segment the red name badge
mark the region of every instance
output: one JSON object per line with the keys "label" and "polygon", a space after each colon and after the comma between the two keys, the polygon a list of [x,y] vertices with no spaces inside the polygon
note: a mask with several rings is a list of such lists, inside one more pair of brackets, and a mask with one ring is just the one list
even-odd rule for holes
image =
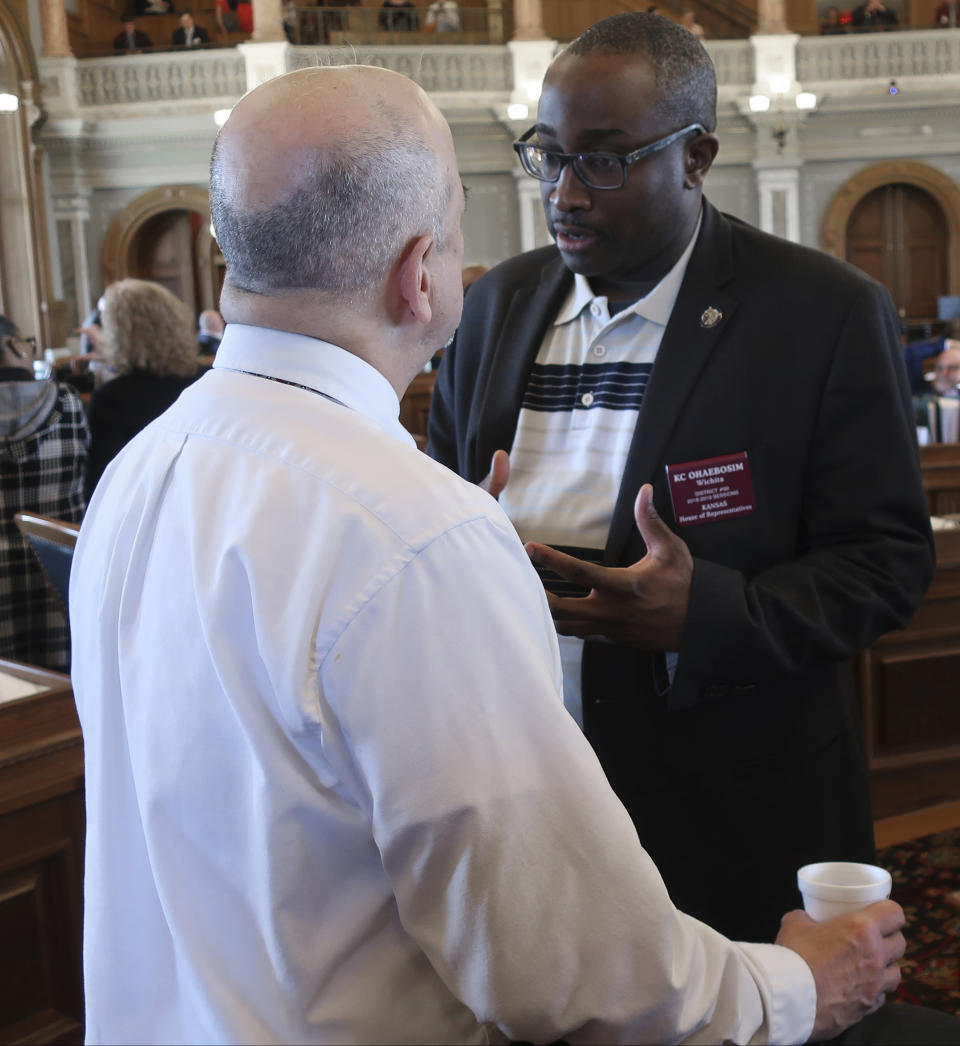
{"label": "red name badge", "polygon": [[681,526],[689,526],[752,513],[755,506],[754,490],[747,451],[719,457],[665,466],[675,520]]}

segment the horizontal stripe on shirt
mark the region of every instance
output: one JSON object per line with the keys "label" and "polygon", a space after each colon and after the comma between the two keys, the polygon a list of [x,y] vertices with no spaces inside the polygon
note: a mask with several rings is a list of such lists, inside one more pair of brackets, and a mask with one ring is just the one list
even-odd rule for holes
{"label": "horizontal stripe on shirt", "polygon": [[[652,363],[633,363],[622,361],[598,364],[533,364],[521,408],[535,411],[550,412],[603,408],[617,410],[639,410],[652,368]],[[583,396],[591,392],[593,399],[588,403],[582,403]]]}

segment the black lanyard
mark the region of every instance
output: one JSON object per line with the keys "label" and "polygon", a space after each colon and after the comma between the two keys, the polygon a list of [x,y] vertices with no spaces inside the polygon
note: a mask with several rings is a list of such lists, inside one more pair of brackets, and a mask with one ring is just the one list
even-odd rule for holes
{"label": "black lanyard", "polygon": [[219,365],[214,369],[221,370],[257,377],[314,393],[323,397],[328,400],[346,408],[350,409],[347,405],[335,397],[312,387],[277,377],[261,373]]}

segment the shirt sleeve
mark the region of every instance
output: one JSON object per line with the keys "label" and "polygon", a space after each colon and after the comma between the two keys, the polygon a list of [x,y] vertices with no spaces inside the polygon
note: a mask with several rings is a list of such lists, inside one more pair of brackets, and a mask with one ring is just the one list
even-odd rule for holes
{"label": "shirt sleeve", "polygon": [[555,632],[542,589],[510,525],[479,517],[438,536],[389,578],[344,630],[323,659],[320,683],[352,752],[384,869],[392,884],[400,920],[447,986],[482,1022],[494,1024],[509,1038],[546,1042],[563,1036],[572,1042],[804,1042],[812,1029],[816,1003],[812,975],[801,957],[781,947],[737,945],[676,909],[583,735],[563,708]]}

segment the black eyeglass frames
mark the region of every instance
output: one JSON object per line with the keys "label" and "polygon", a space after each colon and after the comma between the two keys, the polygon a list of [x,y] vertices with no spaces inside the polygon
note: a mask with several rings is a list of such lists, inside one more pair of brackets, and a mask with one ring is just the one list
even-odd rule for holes
{"label": "black eyeglass frames", "polygon": [[694,123],[625,155],[603,152],[563,153],[549,150],[528,141],[537,131],[534,125],[512,144],[527,174],[541,181],[552,183],[557,182],[566,163],[571,163],[574,171],[586,187],[598,190],[617,190],[625,184],[627,167],[632,164],[667,147],[688,134],[706,134],[706,129],[700,123]]}
{"label": "black eyeglass frames", "polygon": [[32,355],[36,356],[37,342],[36,337],[32,336],[25,337],[19,334],[10,336],[4,340],[3,344],[10,346],[12,352],[17,356],[23,358],[24,354],[16,348],[14,343],[18,341],[29,346]]}

